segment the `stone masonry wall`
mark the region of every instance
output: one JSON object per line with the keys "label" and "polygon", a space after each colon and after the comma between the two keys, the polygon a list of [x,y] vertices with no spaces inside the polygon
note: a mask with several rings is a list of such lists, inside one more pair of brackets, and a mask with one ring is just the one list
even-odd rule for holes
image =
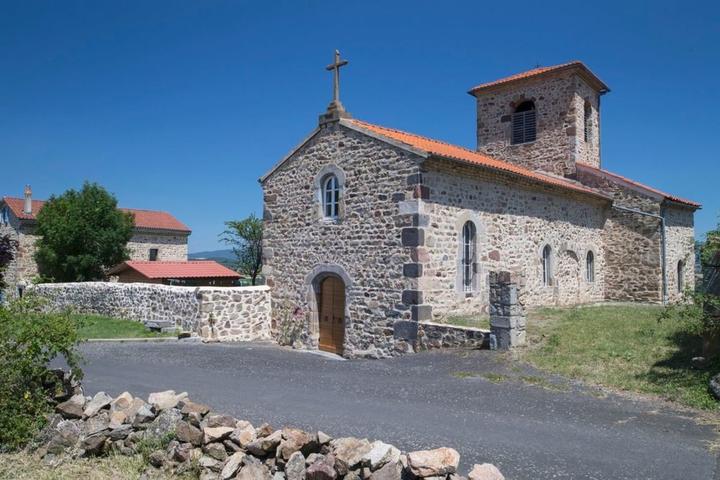
{"label": "stone masonry wall", "polygon": [[34,227],[26,224],[22,224],[13,216],[11,216],[9,225],[0,225],[0,235],[7,234],[18,242],[18,246],[13,260],[5,271],[6,293],[10,298],[17,296],[17,287],[19,283],[30,284],[38,274],[37,266],[34,260],[35,244],[37,237],[34,233]]}
{"label": "stone masonry wall", "polygon": [[[411,263],[410,249],[403,245],[403,227],[413,227],[414,185],[407,180],[418,173],[418,160],[414,155],[337,124],[328,124],[264,182],[265,219],[264,234],[265,275],[272,290],[273,308],[280,331],[290,317],[302,321],[302,344],[316,348],[319,332],[316,298],[317,281],[325,274],[341,277],[346,287],[344,355],[350,357],[373,357],[393,355],[407,345],[395,345],[393,325],[398,320],[412,320],[413,308],[405,302],[403,292],[416,290],[416,279],[404,277],[404,265]],[[340,221],[328,221],[322,218],[318,185],[324,173],[330,171],[343,178]]]}
{"label": "stone masonry wall", "polygon": [[56,311],[69,308],[80,313],[95,314],[144,322],[171,322],[181,329],[208,339],[228,340],[270,340],[270,303],[269,288],[264,286],[219,288],[215,287],[184,287],[135,283],[130,284],[103,282],[40,284],[29,287],[28,293],[48,300],[50,310]]}
{"label": "stone masonry wall", "polygon": [[[616,301],[641,301],[658,303],[662,301],[662,260],[660,219],[612,209],[604,233],[604,242],[606,246],[606,299]],[[612,195],[616,205],[659,215],[663,210],[666,218],[666,248],[668,291],[669,300],[675,300],[680,296],[677,290],[677,261],[686,258],[685,287],[694,288],[694,230],[692,210],[683,207],[663,206],[662,200],[592,173],[579,170],[577,178],[583,183]]]}
{"label": "stone masonry wall", "polygon": [[[522,278],[527,306],[552,305],[567,305],[600,301],[604,298],[606,280],[603,235],[608,206],[600,201],[577,197],[554,190],[523,185],[516,180],[504,181],[497,175],[488,176],[476,168],[439,162],[426,162],[423,177],[424,185],[429,188],[429,197],[422,205],[423,214],[427,216],[426,243],[420,254],[424,260],[420,287],[424,293],[424,302],[432,307],[432,317],[439,320],[448,315],[469,315],[488,312],[488,294],[487,275],[490,270],[505,270],[517,272]],[[460,280],[460,246],[462,227],[466,221],[473,221],[477,230],[478,283],[472,293],[464,293]],[[542,249],[547,244],[551,245],[554,276],[553,286],[544,286],[542,282]],[[595,262],[595,282],[586,281],[586,256],[588,251],[593,251]]]}
{"label": "stone masonry wall", "polygon": [[179,233],[163,232],[135,231],[127,245],[130,255],[130,260],[149,260],[149,255],[150,249],[158,249],[158,261],[187,261],[188,257],[188,235]]}
{"label": "stone masonry wall", "polygon": [[[599,98],[597,93],[575,74],[567,72],[559,72],[520,83],[516,82],[478,95],[477,104],[477,138],[478,150],[491,156],[529,168],[547,171],[560,175],[572,175],[575,171],[575,162],[579,161],[599,167]],[[535,103],[537,119],[537,140],[531,143],[511,145],[511,116],[517,106],[528,99]],[[591,106],[592,133],[587,144],[584,139],[584,105],[587,100]]]}
{"label": "stone masonry wall", "polygon": [[687,208],[666,206],[664,211],[666,226],[666,247],[668,294],[670,301],[681,300],[682,294],[678,286],[678,262],[682,261],[684,265],[683,290],[687,288],[694,289],[695,285],[695,251],[694,218],[693,211]]}

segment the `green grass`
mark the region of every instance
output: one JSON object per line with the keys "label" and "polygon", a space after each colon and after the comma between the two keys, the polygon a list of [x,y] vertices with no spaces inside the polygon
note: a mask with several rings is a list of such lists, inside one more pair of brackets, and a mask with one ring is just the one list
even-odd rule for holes
{"label": "green grass", "polygon": [[543,309],[529,314],[528,327],[529,348],[519,351],[521,357],[540,369],[616,389],[646,394],[651,394],[695,408],[717,410],[719,404],[708,391],[708,382],[711,376],[720,371],[720,360],[704,369],[694,369],[690,360],[701,353],[701,338],[685,333],[677,322],[670,320],[656,321],[661,308],[649,306],[601,306],[569,309]]}
{"label": "green grass", "polygon": [[488,316],[449,316],[440,323],[444,323],[457,326],[478,328],[488,330],[490,329],[489,318]]}
{"label": "green grass", "polygon": [[493,383],[500,383],[505,381],[508,379],[506,375],[496,373],[492,372],[485,372],[481,374],[485,379]]}
{"label": "green grass", "polygon": [[148,338],[171,337],[176,335],[176,333],[160,333],[151,331],[140,322],[94,315],[76,315],[82,321],[82,326],[80,330],[80,336],[84,339],[102,339],[125,338]]}

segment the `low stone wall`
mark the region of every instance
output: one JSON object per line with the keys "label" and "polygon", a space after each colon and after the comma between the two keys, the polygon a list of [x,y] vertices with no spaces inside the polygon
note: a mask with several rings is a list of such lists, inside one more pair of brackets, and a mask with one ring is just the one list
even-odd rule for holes
{"label": "low stone wall", "polygon": [[204,338],[231,341],[265,340],[270,338],[270,292],[267,286],[245,287],[184,287],[137,283],[82,282],[34,285],[28,288],[28,293],[49,300],[48,309],[56,311],[69,308],[77,312],[102,315],[149,323],[170,324]]}
{"label": "low stone wall", "polygon": [[440,323],[424,322],[418,323],[418,329],[416,345],[416,350],[427,350],[443,348],[481,348],[485,343],[489,337],[489,331],[471,327],[464,327]]}

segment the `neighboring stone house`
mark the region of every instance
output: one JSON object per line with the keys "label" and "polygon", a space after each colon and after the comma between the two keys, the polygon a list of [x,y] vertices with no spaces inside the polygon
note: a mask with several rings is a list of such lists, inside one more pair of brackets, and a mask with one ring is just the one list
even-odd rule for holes
{"label": "neighboring stone house", "polygon": [[[45,201],[32,199],[32,193],[29,187],[25,188],[25,198],[3,197],[0,201],[0,235],[8,234],[18,242],[18,248],[14,259],[4,273],[7,286],[7,293],[13,295],[17,293],[17,289],[29,284],[38,274],[37,264],[34,259],[36,237],[35,230],[37,221],[36,216],[43,206]],[[131,260],[186,261],[188,253],[187,241],[191,232],[189,228],[170,214],[165,212],[122,208],[121,211],[133,213],[135,224],[132,237],[127,246],[129,250]]]}
{"label": "neighboring stone house", "polygon": [[274,326],[277,332],[297,331],[304,345],[351,356],[389,356],[410,349],[418,330],[418,322],[441,321],[452,315],[486,315],[488,306],[488,271],[511,270],[520,278],[524,306],[569,305],[611,300],[658,302],[679,298],[681,289],[693,286],[694,231],[693,214],[701,206],[602,170],[600,154],[600,97],[610,89],[581,62],[537,69],[473,88],[469,93],[477,99],[477,151],[350,118],[338,99],[338,69],[343,63],[335,61],[335,98],[321,118],[317,129],[260,180],[264,193],[264,273],[272,290]]}

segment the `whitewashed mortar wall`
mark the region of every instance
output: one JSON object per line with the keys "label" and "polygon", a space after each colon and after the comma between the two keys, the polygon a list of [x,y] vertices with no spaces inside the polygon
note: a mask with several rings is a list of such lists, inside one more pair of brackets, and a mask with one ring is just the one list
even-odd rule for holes
{"label": "whitewashed mortar wall", "polygon": [[267,286],[245,287],[184,287],[137,283],[130,284],[97,282],[75,283],[41,284],[30,287],[28,292],[49,300],[48,308],[55,311],[70,308],[77,312],[95,314],[144,322],[155,321],[172,322],[184,331],[189,331],[204,338],[214,337],[222,341],[242,341],[270,339],[270,292]]}

